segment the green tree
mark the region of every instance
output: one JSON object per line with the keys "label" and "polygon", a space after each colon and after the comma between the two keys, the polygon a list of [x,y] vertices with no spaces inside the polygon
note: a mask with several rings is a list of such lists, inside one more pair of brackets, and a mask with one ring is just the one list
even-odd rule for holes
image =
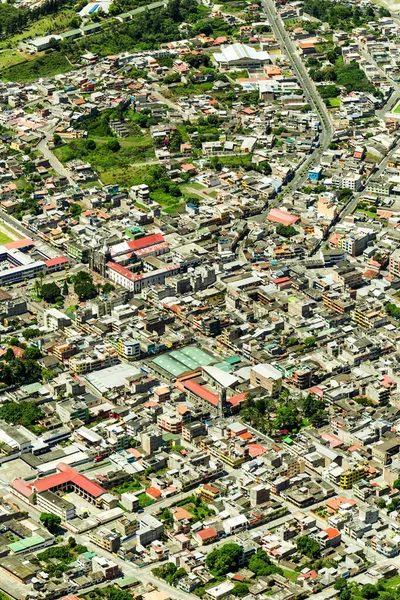
{"label": "green tree", "polygon": [[78,219],[82,211],[82,208],[80,204],[75,202],[72,202],[69,207],[69,209],[71,216]]}
{"label": "green tree", "polygon": [[296,541],[297,550],[302,554],[310,558],[315,558],[319,556],[321,548],[319,544],[315,540],[308,536],[300,536]]}
{"label": "green tree", "polygon": [[268,555],[264,550],[258,549],[254,555],[252,555],[249,561],[248,566],[249,569],[254,572],[257,577],[262,576],[268,576],[274,573],[283,574],[283,572],[281,568],[274,564],[273,564]]}
{"label": "green tree", "polygon": [[80,271],[74,278],[74,290],[77,295],[81,301],[85,301],[96,297],[98,292],[96,287],[93,283],[93,280],[89,273],[84,271]]}
{"label": "green tree", "polygon": [[370,599],[377,598],[379,594],[379,592],[376,586],[372,584],[367,583],[362,586],[361,592],[361,596],[366,599]]}
{"label": "green tree", "polygon": [[57,300],[56,299],[60,294],[60,289],[58,285],[54,282],[50,282],[52,283],[47,283],[43,284],[40,290],[40,294],[43,299],[44,300],[49,303],[53,303]]}
{"label": "green tree", "polygon": [[234,588],[232,590],[232,594],[237,597],[241,598],[247,595],[249,591],[249,586],[245,583],[240,582],[235,584]]}
{"label": "green tree", "polygon": [[285,406],[280,406],[277,410],[276,417],[274,423],[276,429],[292,431],[298,428],[299,424],[299,411],[294,403],[290,403]]}
{"label": "green tree", "polygon": [[53,142],[55,146],[60,146],[62,142],[62,139],[59,134],[54,134],[53,138]]}
{"label": "green tree", "polygon": [[309,336],[304,339],[304,343],[307,347],[311,347],[315,345],[316,339],[314,336]]}
{"label": "green tree", "polygon": [[396,479],[393,484],[393,488],[398,489],[400,489],[400,479]]}
{"label": "green tree", "polygon": [[347,581],[344,579],[339,577],[335,582],[334,585],[334,589],[338,591],[340,591],[346,588],[347,586]]}
{"label": "green tree", "polygon": [[28,340],[32,338],[37,337],[40,335],[40,331],[38,329],[32,328],[26,328],[28,329],[24,330],[22,334],[25,339]]}
{"label": "green tree", "polygon": [[120,149],[121,147],[119,142],[117,141],[119,140],[113,139],[115,140],[110,140],[107,144],[108,149],[112,151],[113,153],[117,153]]}
{"label": "green tree", "polygon": [[2,358],[6,361],[9,362],[14,360],[15,359],[15,355],[13,349],[9,347],[4,354]]}
{"label": "green tree", "polygon": [[281,236],[286,238],[290,238],[294,236],[298,233],[296,229],[293,226],[289,225],[287,226],[280,224],[276,227],[276,230],[277,234]]}
{"label": "green tree", "polygon": [[42,354],[39,348],[35,346],[30,346],[24,350],[24,359],[27,360],[36,360],[42,357]]}
{"label": "green tree", "polygon": [[56,532],[58,528],[61,523],[61,518],[58,516],[51,513],[42,512],[40,516],[40,520],[47,529],[52,533]]}
{"label": "green tree", "polygon": [[233,543],[228,543],[213,551],[206,557],[206,565],[216,577],[222,576],[231,571],[233,572],[237,570],[241,557],[242,559],[243,552],[242,548],[237,544]]}

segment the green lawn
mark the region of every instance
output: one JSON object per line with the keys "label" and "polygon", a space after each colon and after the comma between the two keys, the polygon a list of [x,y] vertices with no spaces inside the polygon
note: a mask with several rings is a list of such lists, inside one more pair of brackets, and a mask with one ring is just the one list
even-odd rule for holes
{"label": "green lawn", "polygon": [[178,98],[182,96],[188,96],[188,97],[209,92],[213,88],[214,82],[204,82],[195,84],[189,83],[185,85],[179,85],[175,88],[171,88],[162,91],[163,95],[168,98],[174,99]]}
{"label": "green lawn", "polygon": [[[95,171],[99,173],[104,184],[116,183],[122,186],[134,185],[130,181],[130,174],[132,163],[145,162],[154,158],[154,145],[149,135],[142,135],[118,140],[121,146],[118,152],[112,152],[107,146],[107,142],[116,138],[107,138],[95,137],[89,138],[96,143],[96,147],[92,150],[87,150],[87,142],[84,140],[76,140],[55,149],[55,153],[58,159],[64,164],[72,160],[79,159],[87,160]],[[108,177],[104,175],[108,173]]]}
{"label": "green lawn", "polygon": [[13,239],[6,235],[4,232],[0,231],[0,245],[3,245],[13,241]]}
{"label": "green lawn", "polygon": [[149,497],[146,493],[143,493],[138,496],[139,507],[143,507],[149,506],[154,503],[154,500]]}
{"label": "green lawn", "polygon": [[287,569],[283,569],[282,568],[284,577],[285,577],[291,581],[294,582],[296,581],[299,575],[299,573]]}
{"label": "green lawn", "polygon": [[400,101],[395,107],[393,110],[393,112],[398,113],[400,113]]}
{"label": "green lawn", "polygon": [[[19,51],[19,50],[8,49],[0,52],[0,71],[27,61],[31,61],[35,59],[39,54],[33,55]],[[38,56],[42,56],[41,52]]]}
{"label": "green lawn", "polygon": [[31,60],[5,68],[2,72],[2,79],[9,81],[31,81],[36,80],[41,77],[49,77],[66,72],[72,69],[72,66],[65,56],[65,55],[60,52],[55,51],[48,54],[40,55],[41,56],[35,55]]}
{"label": "green lawn", "polygon": [[341,103],[341,102],[340,98],[328,98],[329,106],[333,108],[335,108],[340,107]]}
{"label": "green lawn", "polygon": [[52,33],[58,33],[62,31],[70,29],[75,24],[76,18],[76,12],[72,9],[66,9],[59,12],[55,15],[50,15],[44,16],[38,20],[29,24],[23,31],[12,36],[1,42],[0,43],[0,48],[5,48],[7,49],[15,47],[20,42],[28,38],[41,36]]}
{"label": "green lawn", "polygon": [[399,586],[400,584],[400,575],[395,575],[397,576],[394,576],[385,581],[385,587],[393,588]]}
{"label": "green lawn", "polygon": [[183,212],[184,208],[184,203],[181,202],[179,198],[173,196],[160,190],[156,190],[151,193],[151,197],[153,200],[161,205],[162,210],[168,214],[174,214],[179,212]]}

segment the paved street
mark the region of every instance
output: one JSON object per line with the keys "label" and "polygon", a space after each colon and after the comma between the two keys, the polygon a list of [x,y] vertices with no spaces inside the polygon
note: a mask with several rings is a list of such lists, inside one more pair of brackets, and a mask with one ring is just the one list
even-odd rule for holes
{"label": "paved street", "polygon": [[307,177],[308,170],[313,164],[318,164],[322,153],[328,148],[332,138],[333,132],[333,128],[330,115],[324,103],[318,93],[316,87],[298,54],[296,49],[284,26],[283,21],[277,13],[275,5],[272,0],[263,0],[262,3],[266,13],[273,32],[282,49],[286,54],[312,108],[319,116],[321,123],[320,146],[310,155],[294,178],[289,187],[290,191],[294,191],[303,185]]}

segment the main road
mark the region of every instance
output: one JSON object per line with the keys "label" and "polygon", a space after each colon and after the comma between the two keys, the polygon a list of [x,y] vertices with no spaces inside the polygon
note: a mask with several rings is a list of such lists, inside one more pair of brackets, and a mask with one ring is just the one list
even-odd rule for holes
{"label": "main road", "polygon": [[322,153],[327,150],[331,141],[334,131],[329,113],[314,84],[294,45],[285,28],[282,20],[277,12],[273,0],[262,0],[262,4],[267,15],[269,23],[277,41],[287,56],[293,70],[297,77],[299,82],[312,109],[319,117],[321,124],[320,144],[301,166],[300,170],[289,185],[289,189],[294,191],[303,184],[307,177],[307,171],[314,164],[318,164]]}

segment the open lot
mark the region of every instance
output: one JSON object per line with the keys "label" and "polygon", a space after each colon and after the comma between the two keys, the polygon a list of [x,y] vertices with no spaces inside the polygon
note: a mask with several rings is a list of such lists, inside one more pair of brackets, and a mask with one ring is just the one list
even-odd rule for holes
{"label": "open lot", "polygon": [[0,245],[2,245],[23,238],[23,236],[8,224],[0,220]]}

